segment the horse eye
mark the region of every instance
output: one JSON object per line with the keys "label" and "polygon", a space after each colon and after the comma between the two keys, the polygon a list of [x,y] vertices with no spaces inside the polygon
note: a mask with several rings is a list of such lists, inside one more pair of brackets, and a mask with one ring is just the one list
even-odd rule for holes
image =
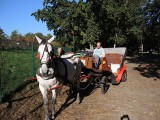
{"label": "horse eye", "polygon": [[53,55],[54,53],[54,51],[51,51],[50,54]]}

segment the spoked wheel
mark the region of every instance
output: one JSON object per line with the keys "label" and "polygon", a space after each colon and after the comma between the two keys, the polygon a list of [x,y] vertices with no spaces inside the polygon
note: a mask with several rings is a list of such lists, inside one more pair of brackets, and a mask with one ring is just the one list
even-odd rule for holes
{"label": "spoked wheel", "polygon": [[127,72],[126,69],[122,75],[122,77],[121,81],[124,82],[127,80]]}
{"label": "spoked wheel", "polygon": [[100,82],[101,92],[103,94],[105,94],[107,91],[109,87],[108,82],[106,76],[103,76]]}

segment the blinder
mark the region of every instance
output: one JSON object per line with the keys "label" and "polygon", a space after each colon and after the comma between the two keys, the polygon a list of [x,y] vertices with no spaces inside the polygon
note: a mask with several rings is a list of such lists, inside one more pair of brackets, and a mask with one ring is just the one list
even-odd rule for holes
{"label": "blinder", "polygon": [[[50,58],[48,62],[47,61],[47,65],[48,67],[52,66],[53,62],[53,59],[57,58],[56,57],[56,55],[54,53],[54,49],[51,50],[53,51],[49,52],[48,49],[47,44],[49,44],[49,43],[46,43],[45,46],[44,50],[43,54],[45,53],[44,52],[46,52],[49,54]],[[36,58],[40,59],[40,53],[39,52],[36,56]],[[51,46],[53,49],[52,45],[50,43]],[[42,56],[43,58],[43,56],[42,54]],[[40,61],[41,61],[42,60],[40,60]],[[42,58],[41,58],[41,59],[42,59]]]}

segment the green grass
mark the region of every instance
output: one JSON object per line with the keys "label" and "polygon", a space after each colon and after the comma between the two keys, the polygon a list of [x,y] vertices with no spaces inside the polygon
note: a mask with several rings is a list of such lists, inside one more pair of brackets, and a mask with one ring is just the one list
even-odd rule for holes
{"label": "green grass", "polygon": [[[16,90],[16,89],[26,83],[25,82],[25,81],[27,78],[34,77],[35,73],[39,66],[39,60],[35,57],[37,52],[38,51],[34,52],[34,54],[32,58],[32,53],[31,49],[29,50],[17,50],[11,49],[9,50],[0,50],[0,98],[5,96],[6,95],[11,93]],[[65,48],[63,48],[66,52],[71,51],[71,49]],[[55,51],[55,53],[57,52],[57,48],[59,47],[54,47]],[[33,66],[33,59],[34,61],[34,69]]]}
{"label": "green grass", "polygon": [[16,50],[12,51],[0,51],[1,53],[0,60],[0,64],[1,74],[0,72],[1,78],[1,89],[3,94],[10,93],[8,92],[13,91],[18,87],[26,81],[24,80],[30,77],[33,77],[32,71],[35,71],[38,69],[39,63],[38,65],[39,61],[35,58],[34,57],[35,62],[34,63],[35,65],[34,70],[32,70],[32,52],[29,50],[21,51],[23,50]]}

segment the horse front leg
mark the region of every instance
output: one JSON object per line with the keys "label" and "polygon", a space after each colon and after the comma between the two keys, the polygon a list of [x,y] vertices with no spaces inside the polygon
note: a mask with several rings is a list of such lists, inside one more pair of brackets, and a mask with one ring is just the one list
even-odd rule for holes
{"label": "horse front leg", "polygon": [[55,89],[53,90],[52,91],[52,119],[56,118],[55,117],[55,112],[56,114],[55,107],[57,94],[57,90]]}
{"label": "horse front leg", "polygon": [[79,103],[80,103],[80,80],[78,80],[77,83],[77,95],[76,102]]}
{"label": "horse front leg", "polygon": [[47,89],[46,89],[40,85],[39,84],[39,88],[43,97],[44,106],[43,104],[44,108],[45,114],[45,120],[50,120],[49,117],[48,103],[47,93]]}

